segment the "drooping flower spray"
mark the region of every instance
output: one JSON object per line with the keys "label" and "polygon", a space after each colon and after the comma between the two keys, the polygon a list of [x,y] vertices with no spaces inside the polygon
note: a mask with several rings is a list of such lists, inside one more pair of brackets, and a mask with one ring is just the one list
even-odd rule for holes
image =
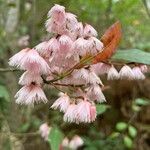
{"label": "drooping flower spray", "polygon": [[92,64],[87,63],[89,56],[92,57],[98,54],[103,52],[104,46],[103,42],[97,38],[98,34],[96,30],[89,24],[83,24],[82,22],[78,22],[77,16],[71,13],[65,11],[65,7],[55,4],[48,13],[48,19],[45,25],[47,31],[53,35],[53,37],[47,41],[44,41],[33,48],[27,48],[22,50],[10,58],[9,64],[21,70],[25,71],[21,77],[20,76],[19,84],[23,86],[17,93],[15,96],[16,98],[16,102],[20,104],[31,105],[42,102],[46,103],[48,101],[45,94],[43,90],[43,85],[47,84],[62,92],[60,93],[58,98],[50,108],[58,109],[64,113],[64,121],[80,123],[83,122],[88,123],[93,122],[96,118],[96,108],[95,104],[98,103],[105,102],[106,100],[104,95],[102,91],[103,86],[104,86],[99,76],[103,74],[107,74],[107,80],[122,79],[126,78],[129,79],[145,79],[144,73],[146,69],[146,66],[134,67],[133,69],[126,65],[121,68],[120,72],[116,69],[114,65],[108,63],[102,62],[97,62],[96,64],[90,63]]}

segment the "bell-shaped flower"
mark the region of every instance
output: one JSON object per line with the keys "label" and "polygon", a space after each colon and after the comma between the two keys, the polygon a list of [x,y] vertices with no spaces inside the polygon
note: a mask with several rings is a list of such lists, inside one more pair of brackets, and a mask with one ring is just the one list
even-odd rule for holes
{"label": "bell-shaped flower", "polygon": [[35,83],[39,85],[43,83],[43,81],[40,74],[35,74],[29,71],[27,71],[23,73],[19,80],[19,84],[22,85],[30,85],[31,83]]}
{"label": "bell-shaped flower", "polygon": [[96,118],[96,107],[94,112],[94,110],[93,110],[95,106],[91,104],[91,103],[86,100],[80,100],[82,101],[78,103],[77,106],[77,121],[75,122],[82,122],[89,123],[95,120]]}
{"label": "bell-shaped flower", "polygon": [[89,73],[87,69],[81,68],[82,69],[74,70],[73,74],[72,72],[74,78],[76,79],[80,79],[86,81],[87,84],[89,81]]}
{"label": "bell-shaped flower", "polygon": [[60,45],[59,41],[55,38],[51,38],[48,42],[48,49],[53,52],[58,51],[60,49]]}
{"label": "bell-shaped flower", "polygon": [[82,37],[83,35],[83,26],[82,22],[79,22],[77,25],[76,29],[76,33],[77,37]]}
{"label": "bell-shaped flower", "polygon": [[91,26],[92,25],[86,24],[84,28],[84,37],[97,37],[98,33],[97,35],[97,31]]}
{"label": "bell-shaped flower", "polygon": [[62,145],[61,143],[62,147],[68,148],[69,146],[69,140],[66,136],[62,141]]}
{"label": "bell-shaped flower", "polygon": [[45,141],[48,141],[48,137],[51,129],[51,127],[49,127],[47,123],[44,123],[40,125],[39,130],[41,137],[44,138]]}
{"label": "bell-shaped flower", "polygon": [[66,111],[70,104],[70,99],[68,95],[66,94],[62,94],[53,104],[51,107],[51,108],[56,109],[60,109],[61,112],[66,112]]}
{"label": "bell-shaped flower", "polygon": [[134,79],[137,80],[144,80],[145,79],[145,75],[142,73],[141,68],[137,67],[134,67],[132,70],[132,71],[134,75]]}
{"label": "bell-shaped flower", "polygon": [[72,32],[75,31],[77,26],[78,22],[76,18],[77,18],[77,16],[71,13],[66,13],[65,16],[66,16],[66,20],[65,25],[66,23],[66,29]]}
{"label": "bell-shaped flower", "polygon": [[21,88],[16,94],[15,96],[16,100],[16,103],[21,104],[30,105],[34,105],[34,103],[38,103],[42,102],[46,103],[47,102],[47,98],[46,98],[45,94],[39,85],[31,84],[30,85],[26,85]]}
{"label": "bell-shaped flower", "polygon": [[62,25],[59,24],[51,18],[50,18],[46,21],[45,25],[46,29],[47,32],[51,33],[64,34],[66,30],[65,25],[66,24],[60,24]]}
{"label": "bell-shaped flower", "polygon": [[64,23],[66,18],[65,17],[65,7],[63,6],[61,6],[57,4],[55,4],[55,7],[54,5],[48,13],[48,17],[50,17],[56,22],[59,24],[63,24]]}
{"label": "bell-shaped flower", "polygon": [[106,102],[106,99],[103,93],[102,92],[102,91],[99,85],[94,85],[90,86],[90,87],[86,89],[87,93],[87,97],[88,96],[90,100],[95,100],[100,103]]}
{"label": "bell-shaped flower", "polygon": [[50,70],[50,69],[47,63],[39,54],[35,49],[30,49],[32,50],[29,50],[26,54],[22,59],[23,60],[21,60],[19,65],[20,69],[26,70],[36,73],[44,74],[48,74]]}
{"label": "bell-shaped flower", "polygon": [[48,41],[45,41],[41,43],[36,46],[35,48],[42,57],[46,57],[45,58],[50,56],[51,51],[49,49]]}
{"label": "bell-shaped flower", "polygon": [[94,72],[90,71],[89,74],[89,83],[94,85],[97,84],[103,85],[101,80]]}
{"label": "bell-shaped flower", "polygon": [[77,109],[77,105],[75,104],[70,104],[67,109],[65,113],[63,118],[65,122],[76,122],[77,118],[77,114],[76,113]]}
{"label": "bell-shaped flower", "polygon": [[134,75],[132,70],[129,66],[125,65],[121,68],[121,69],[119,73],[119,78],[122,79],[127,79],[131,80],[134,79]]}
{"label": "bell-shaped flower", "polygon": [[90,65],[90,70],[92,71],[98,75],[102,75],[108,73],[109,69],[110,71],[111,66],[104,63],[97,63],[93,65]]}
{"label": "bell-shaped flower", "polygon": [[71,139],[71,140],[69,144],[69,148],[72,150],[76,150],[84,144],[84,142],[82,138],[80,136],[76,135]]}
{"label": "bell-shaped flower", "polygon": [[69,51],[72,46],[73,42],[70,37],[66,35],[62,35],[62,37],[61,35],[59,39],[60,47],[60,51],[63,50],[64,51],[65,49],[68,53],[68,49]]}
{"label": "bell-shaped flower", "polygon": [[86,43],[87,45],[87,40],[86,40],[83,38],[79,38],[73,43],[73,47],[74,53],[80,54],[78,55],[82,56],[86,55],[87,51],[87,47]]}
{"label": "bell-shaped flower", "polygon": [[95,55],[103,50],[103,43],[101,41],[94,37],[90,37],[87,41],[87,45],[88,51],[90,54]]}
{"label": "bell-shaped flower", "polygon": [[[21,69],[23,70],[27,70],[35,73],[45,74],[49,73],[50,68],[49,67],[47,63],[39,54],[35,49],[31,49],[27,48],[29,49],[25,49],[19,52],[12,57],[10,59],[9,64],[15,66],[16,66]],[[21,56],[20,57],[20,58],[17,57]]]}
{"label": "bell-shaped flower", "polygon": [[112,66],[109,70],[107,75],[107,79],[110,80],[115,80],[119,79],[119,74],[117,70],[116,70],[114,66]]}
{"label": "bell-shaped flower", "polygon": [[142,72],[145,73],[149,70],[148,69],[147,65],[142,65],[140,66],[139,66]]}
{"label": "bell-shaped flower", "polygon": [[90,108],[90,120],[91,122],[95,121],[97,114],[96,110],[96,106],[94,105],[93,104]]}
{"label": "bell-shaped flower", "polygon": [[17,53],[9,59],[9,64],[10,66],[19,67],[20,65],[20,63],[21,61],[30,49],[31,48],[28,48],[24,49]]}

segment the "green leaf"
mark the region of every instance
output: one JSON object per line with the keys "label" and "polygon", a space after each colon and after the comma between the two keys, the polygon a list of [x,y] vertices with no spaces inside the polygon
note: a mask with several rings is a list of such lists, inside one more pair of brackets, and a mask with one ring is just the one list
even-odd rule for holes
{"label": "green leaf", "polygon": [[126,124],[128,123],[122,122],[118,122],[116,125],[116,129],[119,131],[125,131],[126,130],[128,125]]}
{"label": "green leaf", "polygon": [[119,50],[112,56],[112,60],[115,60],[129,62],[133,62],[145,64],[150,65],[150,53],[142,51],[143,50],[135,49],[129,49],[127,50]]}
{"label": "green leaf", "polygon": [[132,110],[136,112],[139,112],[141,109],[141,107],[136,105],[137,104],[133,104],[132,106]]}
{"label": "green leaf", "polygon": [[1,85],[0,86],[0,98],[4,98],[5,100],[9,101],[9,94],[5,86]]}
{"label": "green leaf", "polygon": [[110,138],[115,138],[119,136],[121,134],[118,132],[113,132],[110,136]]}
{"label": "green leaf", "polygon": [[146,100],[141,98],[137,98],[135,101],[135,104],[145,106],[150,104],[150,102]]}
{"label": "green leaf", "polygon": [[135,138],[137,134],[137,130],[134,126],[130,125],[128,128],[129,135],[133,138]]}
{"label": "green leaf", "polygon": [[132,148],[133,144],[133,143],[132,139],[128,136],[124,136],[123,140],[124,144],[127,148]]}
{"label": "green leaf", "polygon": [[56,127],[53,127],[50,132],[49,134],[48,141],[51,147],[51,150],[59,150],[60,145],[63,139],[63,135],[61,131]]}
{"label": "green leaf", "polygon": [[27,131],[30,127],[30,122],[26,122],[28,123],[24,123],[19,129],[20,132],[27,132]]}
{"label": "green leaf", "polygon": [[104,113],[104,111],[105,113],[107,109],[111,107],[110,106],[105,104],[99,104],[97,105],[96,106],[97,114],[99,115]]}

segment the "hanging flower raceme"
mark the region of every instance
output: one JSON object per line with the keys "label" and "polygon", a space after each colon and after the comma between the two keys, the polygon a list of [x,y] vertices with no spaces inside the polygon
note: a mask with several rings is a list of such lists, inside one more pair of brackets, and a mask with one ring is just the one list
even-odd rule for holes
{"label": "hanging flower raceme", "polygon": [[[48,101],[44,92],[44,85],[48,83],[48,87],[53,87],[62,92],[58,99],[52,104],[51,108],[55,109],[59,109],[64,115],[63,119],[68,122],[83,123],[88,123],[93,122],[96,118],[96,104],[99,103],[106,102],[106,99],[103,93],[103,88],[104,86],[99,76],[102,75],[107,74],[107,80],[126,79],[145,79],[144,73],[147,71],[147,67],[145,65],[141,65],[131,68],[125,64],[120,70],[120,71],[116,69],[114,65],[107,61],[98,61],[94,65],[91,60],[95,58],[99,54],[103,53],[106,46],[106,43],[104,39],[101,41],[97,38],[98,32],[89,24],[85,24],[85,25],[77,20],[77,16],[69,12],[64,11],[66,7],[55,4],[48,13],[48,19],[45,25],[48,32],[52,33],[52,38],[37,45],[33,48],[27,48],[22,50],[10,58],[9,65],[25,71],[21,76],[19,80],[19,84],[23,86],[15,95],[16,103],[20,104],[31,105],[42,102],[46,103]],[[47,140],[48,127],[45,123],[41,128],[42,136]],[[72,145],[76,145],[76,142],[71,142],[70,147],[75,147]],[[77,143],[83,143],[76,138]]]}

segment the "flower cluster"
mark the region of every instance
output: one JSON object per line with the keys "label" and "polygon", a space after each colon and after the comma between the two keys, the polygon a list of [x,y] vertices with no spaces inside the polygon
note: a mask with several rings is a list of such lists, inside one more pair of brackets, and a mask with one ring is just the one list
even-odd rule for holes
{"label": "flower cluster", "polygon": [[19,84],[23,86],[17,93],[15,96],[17,104],[33,105],[36,103],[42,102],[46,103],[47,99],[43,90],[43,85],[48,84],[61,92],[60,96],[54,103],[51,108],[59,110],[64,113],[64,121],[80,123],[81,122],[89,123],[94,121],[96,117],[96,108],[95,103],[100,103],[106,101],[105,97],[102,91],[103,84],[99,76],[106,73],[108,80],[119,79],[144,79],[145,77],[143,73],[147,70],[146,66],[137,66],[132,69],[129,66],[125,65],[121,68],[119,72],[115,69],[115,67],[109,63],[102,63],[83,65],[87,60],[88,56],[94,56],[102,52],[104,47],[102,42],[97,38],[97,32],[91,25],[87,24],[82,24],[82,22],[78,22],[77,18],[74,14],[66,12],[65,7],[55,4],[48,13],[48,19],[46,22],[46,30],[51,33],[52,33],[53,37],[48,41],[44,41],[33,48],[27,48],[22,50],[10,58],[9,64],[18,68],[25,71],[21,77],[20,76]]}

